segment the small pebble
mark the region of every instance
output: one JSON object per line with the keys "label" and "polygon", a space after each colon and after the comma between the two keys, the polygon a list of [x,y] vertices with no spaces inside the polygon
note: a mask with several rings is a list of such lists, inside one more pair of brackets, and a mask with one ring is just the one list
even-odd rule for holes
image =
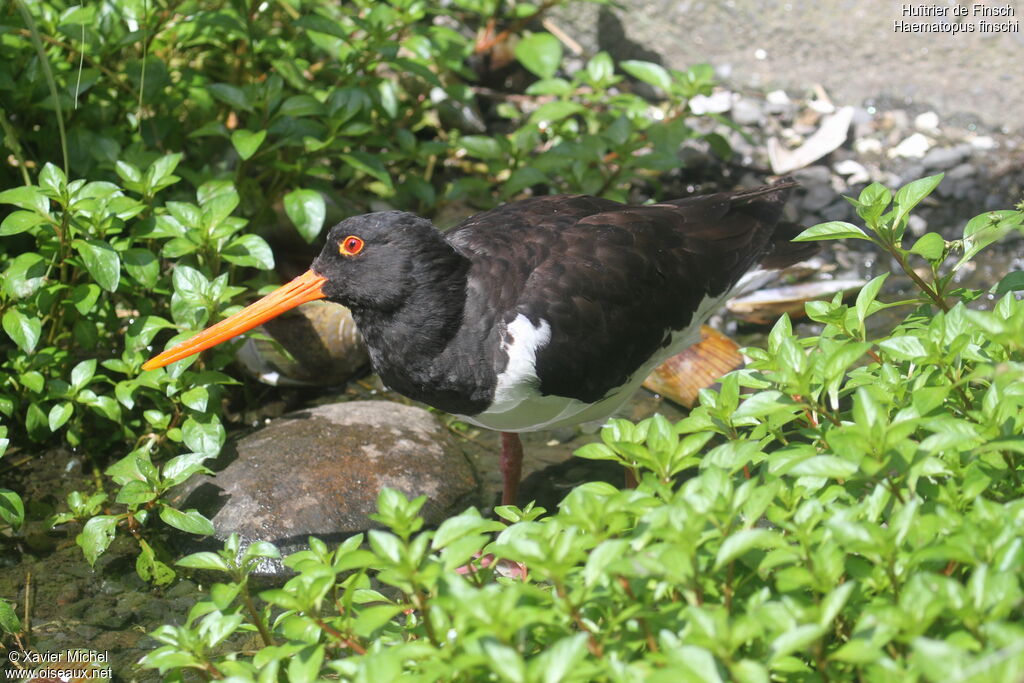
{"label": "small pebble", "polygon": [[875,138],[864,137],[856,140],[854,143],[854,150],[860,155],[880,155],[883,151],[883,147],[881,141]]}
{"label": "small pebble", "polygon": [[939,118],[936,112],[932,111],[927,111],[914,118],[914,128],[924,133],[935,134],[939,132]]}
{"label": "small pebble", "polygon": [[914,133],[904,139],[888,152],[891,158],[899,157],[918,158],[923,157],[932,145],[931,140],[920,133]]}
{"label": "small pebble", "polygon": [[700,115],[714,113],[723,113],[730,110],[732,106],[732,93],[725,91],[718,91],[709,96],[701,95],[697,95],[689,100],[689,107],[693,114]]}

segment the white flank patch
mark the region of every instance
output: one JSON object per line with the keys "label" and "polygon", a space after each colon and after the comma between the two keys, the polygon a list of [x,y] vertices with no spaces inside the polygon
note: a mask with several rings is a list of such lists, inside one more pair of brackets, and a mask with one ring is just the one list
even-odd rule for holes
{"label": "white flank patch", "polygon": [[498,375],[493,402],[488,411],[504,412],[514,407],[524,400],[537,395],[539,379],[536,373],[536,353],[550,342],[551,334],[550,324],[541,318],[539,325],[534,326],[524,314],[519,314],[507,327],[501,343],[502,350],[507,354],[508,360],[506,367],[502,373]]}
{"label": "white flank patch", "polygon": [[732,295],[730,291],[721,296],[706,298],[697,309],[687,327],[672,334],[670,342],[659,350],[620,387],[611,389],[607,395],[595,403],[589,404],[575,399],[552,395],[542,396],[539,392],[540,381],[536,373],[536,358],[538,351],[551,340],[550,324],[542,319],[536,327],[521,313],[508,326],[502,346],[510,358],[507,367],[498,377],[493,403],[484,412],[474,416],[461,416],[464,420],[482,427],[505,432],[531,432],[608,418],[629,399],[650,373],[660,363],[698,341],[700,325]]}

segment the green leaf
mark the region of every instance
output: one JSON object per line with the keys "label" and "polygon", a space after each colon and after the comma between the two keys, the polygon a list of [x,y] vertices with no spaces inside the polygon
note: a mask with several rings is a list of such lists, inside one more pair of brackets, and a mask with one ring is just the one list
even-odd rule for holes
{"label": "green leaf", "polygon": [[40,254],[33,252],[28,252],[14,258],[4,273],[2,285],[3,291],[13,299],[27,298],[38,291],[44,283],[47,270],[47,263]]}
{"label": "green leaf", "polygon": [[48,424],[51,431],[55,432],[63,426],[73,414],[74,408],[73,404],[69,402],[61,402],[52,406],[48,415]]}
{"label": "green leaf", "polygon": [[878,343],[878,347],[897,360],[917,360],[928,355],[927,350],[919,338],[915,336],[907,335],[903,335],[886,339]]}
{"label": "green leaf", "polygon": [[242,160],[247,160],[252,157],[262,144],[265,139],[267,134],[267,130],[262,130],[255,132],[243,129],[237,129],[231,133],[231,142]]}
{"label": "green leaf", "polygon": [[627,60],[619,63],[619,66],[630,75],[639,80],[648,84],[659,88],[666,92],[670,91],[672,82],[669,73],[665,68],[658,64],[646,61],[636,60]]}
{"label": "green leaf", "polygon": [[235,109],[251,112],[252,108],[247,96],[243,90],[235,86],[224,83],[216,83],[208,86],[208,89],[215,98]]}
{"label": "green leaf", "polygon": [[932,232],[928,232],[918,239],[910,250],[911,253],[915,253],[932,262],[936,261],[942,257],[946,247],[945,241],[940,234]]}
{"label": "green leaf", "polygon": [[24,522],[25,513],[24,504],[20,496],[13,491],[6,489],[0,489],[0,520],[2,520],[16,531],[20,530]]}
{"label": "green leaf", "polygon": [[72,370],[70,378],[73,387],[75,391],[81,390],[91,381],[95,374],[97,363],[97,359],[88,359],[77,364]]}
{"label": "green leaf", "polygon": [[501,672],[501,680],[513,683],[526,683],[526,671],[523,659],[516,650],[493,639],[485,639],[482,643],[482,649],[493,672]]}
{"label": "green leaf", "polygon": [[271,270],[275,264],[274,258],[271,248],[262,237],[254,234],[244,234],[231,241],[221,252],[222,257],[231,263],[243,266],[259,268],[265,270]]}
{"label": "green leaf", "polygon": [[71,296],[71,300],[75,308],[81,315],[86,316],[93,310],[98,300],[101,293],[101,288],[95,284],[90,283],[78,285],[72,290]]}
{"label": "green leaf", "polygon": [[198,535],[212,535],[215,531],[212,523],[195,509],[182,511],[167,505],[161,505],[159,516],[166,524],[183,531]]}
{"label": "green leaf", "polygon": [[38,319],[30,318],[15,308],[11,308],[3,315],[2,322],[3,329],[21,350],[27,354],[32,352],[35,348],[41,335],[41,323]]}
{"label": "green leaf", "polygon": [[900,188],[896,193],[894,199],[895,208],[894,225],[899,224],[900,220],[914,208],[917,204],[931,193],[943,179],[944,174],[939,174],[923,178],[913,181]]}
{"label": "green leaf", "polygon": [[205,455],[216,455],[225,441],[226,435],[224,428],[218,418],[211,416],[200,420],[192,417],[188,418],[182,426],[182,434],[185,445],[193,451]]}
{"label": "green leaf", "polygon": [[346,164],[382,182],[389,190],[393,189],[393,184],[389,173],[387,169],[381,161],[379,157],[361,152],[353,152],[349,154],[341,154],[340,159]]}
{"label": "green leaf", "polygon": [[888,276],[888,273],[884,273],[874,278],[863,287],[856,298],[855,309],[859,323],[861,328],[863,328],[865,320],[877,307],[876,299],[877,295]]}
{"label": "green leaf", "polygon": [[289,658],[288,663],[286,680],[296,683],[312,683],[321,679],[320,673],[325,655],[324,645],[320,644],[313,646],[308,646]]}
{"label": "green leaf", "polygon": [[149,290],[155,287],[158,281],[160,272],[160,264],[155,254],[147,248],[131,248],[122,253],[123,264],[127,273],[141,285]]}
{"label": "green leaf", "polygon": [[0,225],[0,237],[13,235],[27,231],[39,225],[47,222],[46,218],[34,212],[28,211],[20,210],[13,212],[6,216]]}
{"label": "green leaf", "polygon": [[716,556],[715,565],[715,571],[754,548],[772,548],[780,545],[779,533],[765,529],[744,529],[735,532],[724,540]]}
{"label": "green leaf", "polygon": [[39,187],[33,186],[20,186],[0,192],[0,204],[10,204],[26,210],[34,211],[42,216],[47,216],[49,212],[50,200],[44,195]]}
{"label": "green leaf", "polygon": [[198,386],[186,391],[181,394],[181,401],[188,407],[198,412],[205,412],[207,407],[209,392],[207,388],[202,386]]}
{"label": "green leaf", "polygon": [[67,188],[67,178],[63,171],[53,163],[47,162],[41,171],[38,177],[39,186],[50,191],[55,198],[64,195]]}
{"label": "green leaf", "polygon": [[76,239],[71,243],[81,257],[88,271],[102,288],[110,292],[116,291],[120,280],[120,258],[118,254],[107,242],[93,239],[88,240]]}
{"label": "green leaf", "polygon": [[562,58],[562,43],[553,35],[546,32],[531,33],[516,44],[514,51],[516,57],[524,67],[538,77],[544,79],[552,78],[560,66]]}
{"label": "green leaf", "polygon": [[469,135],[459,139],[460,146],[471,156],[481,159],[489,160],[504,158],[505,154],[499,141],[493,137],[478,135]]}
{"label": "green leaf", "polygon": [[857,465],[835,456],[827,455],[818,455],[799,462],[790,469],[788,474],[792,476],[808,476],[838,479],[846,479],[858,471]]}
{"label": "green leaf", "polygon": [[219,554],[212,552],[198,552],[186,556],[178,560],[175,564],[180,567],[228,572],[229,568],[225,560]]}
{"label": "green leaf", "polygon": [[126,483],[118,493],[115,500],[118,503],[129,505],[138,505],[146,503],[156,498],[158,494],[149,483],[137,480],[133,480]]}
{"label": "green leaf", "polygon": [[854,225],[846,222],[838,221],[832,221],[823,223],[808,228],[791,240],[795,242],[837,239],[849,239],[847,238],[871,240],[861,229]]}
{"label": "green leaf", "polygon": [[994,295],[1000,297],[1011,291],[1019,291],[1024,290],[1024,271],[1015,271],[1009,273],[1001,279],[999,283],[994,288]]}
{"label": "green leaf", "polygon": [[82,549],[85,556],[90,565],[94,566],[97,559],[107,548],[114,538],[118,517],[109,515],[101,515],[93,517],[86,522],[81,533],[77,535],[76,542]]}
{"label": "green leaf", "polygon": [[7,600],[0,599],[0,629],[5,633],[13,635],[22,633],[21,625],[13,608]]}
{"label": "green leaf", "polygon": [[326,207],[323,197],[317,191],[306,189],[299,189],[288,193],[284,198],[285,211],[296,227],[303,239],[311,243],[318,237],[323,226],[326,215]]}

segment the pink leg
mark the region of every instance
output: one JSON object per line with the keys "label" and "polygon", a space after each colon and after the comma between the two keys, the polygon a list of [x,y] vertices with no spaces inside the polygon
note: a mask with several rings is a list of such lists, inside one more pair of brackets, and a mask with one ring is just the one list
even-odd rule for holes
{"label": "pink leg", "polygon": [[500,465],[503,481],[502,505],[515,505],[518,487],[521,477],[523,453],[521,441],[517,433],[501,432],[502,448],[501,452]]}

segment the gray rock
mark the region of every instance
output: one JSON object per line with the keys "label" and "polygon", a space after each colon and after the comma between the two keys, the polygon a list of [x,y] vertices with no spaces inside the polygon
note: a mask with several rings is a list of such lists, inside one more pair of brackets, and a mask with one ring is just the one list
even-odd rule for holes
{"label": "gray rock", "polygon": [[961,163],[950,170],[945,174],[945,179],[952,180],[957,180],[971,177],[977,174],[977,170],[975,166],[969,163]]}
{"label": "gray rock", "polygon": [[926,170],[947,170],[961,163],[969,157],[973,148],[968,144],[963,144],[952,147],[936,148],[930,149],[921,162]]}
{"label": "gray rock", "polygon": [[802,206],[805,211],[812,212],[816,212],[826,207],[836,199],[836,193],[829,184],[816,184],[809,187],[807,193],[802,202]]}
{"label": "gray rock", "polygon": [[[385,487],[397,489],[410,498],[425,495],[429,498],[421,511],[428,525],[435,525],[467,505],[477,492],[477,476],[466,457],[437,418],[425,410],[386,401],[356,401],[330,404],[292,413],[243,438],[224,453],[231,462],[213,476],[194,477],[177,496],[183,509],[195,507],[212,519],[219,539],[238,532],[245,546],[258,539],[273,542],[285,555],[305,545],[310,534],[334,541],[379,525],[367,517],[376,510],[377,495]],[[278,574],[282,570],[278,563],[264,563],[260,573]]]}
{"label": "gray rock", "polygon": [[928,224],[926,220],[917,214],[911,214],[908,219],[907,229],[912,236],[922,236],[927,230]]}
{"label": "gray rock", "polygon": [[833,202],[820,211],[821,218],[825,221],[850,221],[854,214],[853,207],[845,200],[841,198],[837,201]]}
{"label": "gray rock", "polygon": [[763,121],[762,105],[755,100],[748,98],[741,98],[733,104],[731,114],[733,121],[740,125],[755,125]]}
{"label": "gray rock", "polygon": [[793,176],[800,182],[806,186],[821,185],[828,185],[831,181],[832,173],[828,166],[822,165],[815,165],[799,169],[793,172]]}

